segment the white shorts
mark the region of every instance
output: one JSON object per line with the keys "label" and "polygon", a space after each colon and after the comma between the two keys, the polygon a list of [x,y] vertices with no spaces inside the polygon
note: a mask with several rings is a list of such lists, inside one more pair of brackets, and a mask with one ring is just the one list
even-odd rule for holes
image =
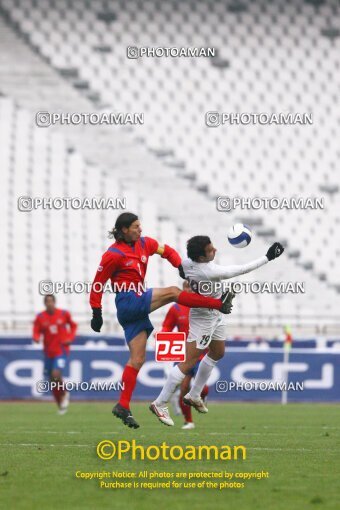
{"label": "white shorts", "polygon": [[218,317],[208,318],[206,317],[198,318],[190,316],[189,332],[187,342],[196,342],[197,349],[206,349],[212,340],[225,341],[227,337],[227,325],[224,317],[220,313]]}

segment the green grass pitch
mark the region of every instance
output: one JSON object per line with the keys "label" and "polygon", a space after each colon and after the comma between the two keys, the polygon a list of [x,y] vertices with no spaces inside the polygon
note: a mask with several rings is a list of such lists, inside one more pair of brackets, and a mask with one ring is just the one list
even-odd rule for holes
{"label": "green grass pitch", "polygon": [[[109,509],[148,510],[185,509],[190,510],[210,508],[214,510],[227,509],[248,510],[302,510],[307,509],[336,510],[340,509],[340,414],[338,405],[317,404],[292,404],[285,406],[255,403],[209,404],[209,414],[205,416],[195,414],[196,430],[181,431],[182,417],[176,417],[176,426],[172,428],[162,426],[149,411],[145,402],[133,405],[134,414],[142,427],[136,431],[128,429],[111,415],[111,403],[72,403],[66,416],[58,416],[53,403],[2,403],[0,426],[0,508],[11,508],[17,510],[68,510]],[[222,471],[270,471],[269,479],[247,481],[244,489],[203,490],[137,490],[100,489],[98,480],[80,480],[75,477],[75,471],[151,470],[170,471]],[[165,440],[170,445],[226,444],[233,445],[244,444],[247,449],[247,461],[130,461],[103,461],[97,457],[95,447],[102,439],[134,439],[142,445],[158,444]]]}

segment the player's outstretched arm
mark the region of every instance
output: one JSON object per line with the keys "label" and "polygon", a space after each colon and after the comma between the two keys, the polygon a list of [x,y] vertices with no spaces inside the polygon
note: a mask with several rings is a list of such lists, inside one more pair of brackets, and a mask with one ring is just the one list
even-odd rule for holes
{"label": "player's outstretched arm", "polygon": [[237,276],[241,275],[246,274],[259,268],[278,257],[283,253],[284,249],[280,243],[276,242],[268,249],[267,254],[253,261],[246,264],[240,265],[223,266],[215,264],[210,264],[208,277],[213,280],[220,279],[228,279]]}
{"label": "player's outstretched arm", "polygon": [[177,251],[173,248],[166,244],[164,245],[158,245],[158,247],[156,253],[160,255],[163,258],[169,261],[169,263],[174,266],[173,267],[177,268],[180,266],[181,262],[181,258]]}
{"label": "player's outstretched arm", "polygon": [[173,266],[179,270],[179,274],[181,278],[185,279],[184,272],[181,263],[181,258],[177,251],[173,248],[166,244],[162,245],[155,240],[154,239],[145,237],[145,241],[147,244],[148,250],[150,255],[157,254],[163,258],[168,260]]}
{"label": "player's outstretched arm", "polygon": [[108,279],[109,279],[117,267],[117,256],[113,252],[107,251],[103,256],[101,262],[94,279],[92,285],[90,296],[90,305],[92,309],[93,314],[91,322],[91,326],[92,330],[99,333],[103,324],[101,303],[102,301],[103,288]]}

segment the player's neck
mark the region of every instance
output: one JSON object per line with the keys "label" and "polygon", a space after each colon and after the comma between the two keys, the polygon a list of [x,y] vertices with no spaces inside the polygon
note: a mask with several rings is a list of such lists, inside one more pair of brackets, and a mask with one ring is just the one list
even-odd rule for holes
{"label": "player's neck", "polygon": [[135,241],[127,241],[123,239],[119,240],[119,242],[121,242],[131,247],[133,247],[135,245]]}

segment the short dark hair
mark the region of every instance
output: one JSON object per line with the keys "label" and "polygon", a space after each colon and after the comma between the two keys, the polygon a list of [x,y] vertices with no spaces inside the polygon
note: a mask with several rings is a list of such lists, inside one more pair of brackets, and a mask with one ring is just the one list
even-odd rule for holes
{"label": "short dark hair", "polygon": [[49,297],[53,299],[54,303],[56,302],[56,298],[55,295],[51,294],[46,294],[44,297],[44,303],[45,305],[48,297],[49,299]]}
{"label": "short dark hair", "polygon": [[115,227],[110,231],[109,232],[109,238],[115,238],[116,240],[120,240],[124,238],[124,235],[122,231],[122,228],[128,228],[130,227],[132,223],[139,219],[138,216],[133,213],[127,212],[123,212],[125,213],[120,214],[117,219],[115,223]]}
{"label": "short dark hair", "polygon": [[205,256],[205,249],[207,245],[211,243],[210,237],[206,236],[194,236],[187,241],[187,256],[192,260],[198,262],[199,257],[201,256]]}

